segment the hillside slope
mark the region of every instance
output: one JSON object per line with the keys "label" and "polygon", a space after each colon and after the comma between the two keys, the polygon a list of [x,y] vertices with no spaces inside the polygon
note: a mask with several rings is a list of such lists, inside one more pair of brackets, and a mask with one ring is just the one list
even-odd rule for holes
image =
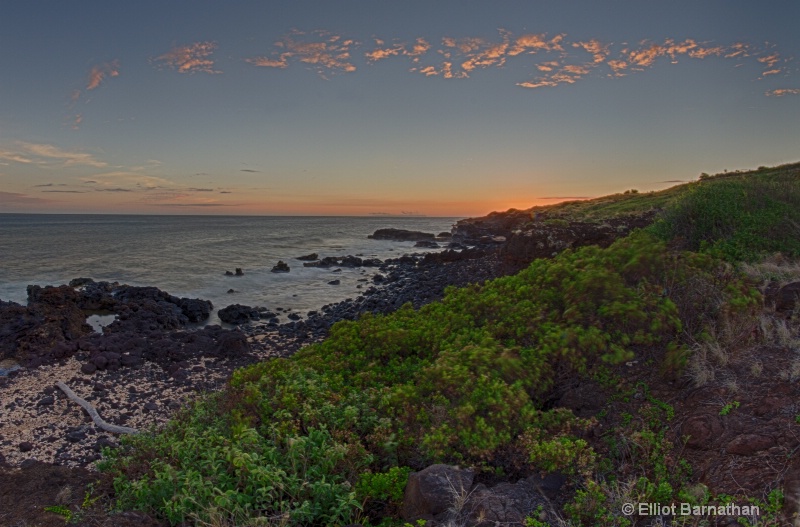
{"label": "hillside slope", "polygon": [[[106,468],[113,477],[120,506],[146,510],[176,525],[189,521],[201,525],[406,525],[488,525],[487,521],[521,525],[783,525],[800,511],[800,333],[800,265],[792,229],[797,222],[800,164],[707,178],[661,196],[631,196],[550,207],[539,214],[508,212],[508,242],[543,225],[568,231],[573,223],[613,226],[618,217],[639,218],[651,226],[601,245],[562,247],[553,258],[537,259],[517,274],[449,291],[441,302],[337,324],[326,341],[307,347],[288,359],[275,359],[237,371],[225,392],[208,397],[156,435],[137,435],[109,455]],[[465,488],[426,486],[421,475],[457,473]],[[624,504],[666,505],[655,512],[627,514]],[[672,503],[703,507],[700,515],[671,512]],[[488,218],[463,225],[487,225]]]}

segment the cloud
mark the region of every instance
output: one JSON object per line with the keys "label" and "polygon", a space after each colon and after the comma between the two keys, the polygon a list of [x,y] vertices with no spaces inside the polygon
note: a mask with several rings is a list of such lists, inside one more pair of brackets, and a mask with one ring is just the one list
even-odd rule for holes
{"label": "cloud", "polygon": [[765,67],[774,67],[780,60],[778,53],[773,53],[766,56],[764,56],[757,58],[757,61],[765,65]]}
{"label": "cloud", "polygon": [[[375,39],[377,47],[365,53],[368,63],[372,63],[396,56],[409,58],[413,64],[409,71],[428,76],[441,76],[448,79],[467,79],[475,70],[505,66],[510,57],[525,56],[544,51],[548,52],[563,51],[562,42],[565,35],[558,35],[549,39],[546,34],[527,34],[515,38],[510,31],[500,28],[499,38],[494,40],[481,37],[467,37],[457,38],[446,36],[442,38],[440,47],[435,50],[436,56],[429,53],[433,46],[424,38],[418,37],[413,44],[396,42],[388,46],[380,39]],[[432,63],[429,58],[439,59]]]}
{"label": "cloud", "polygon": [[[570,45],[574,49],[579,49],[591,55],[591,61],[575,62],[578,57],[566,51],[560,53],[559,61],[549,61],[538,64],[537,68],[545,74],[528,81],[516,83],[518,86],[529,88],[554,87],[564,84],[573,84],[599,68],[606,71],[609,77],[620,77],[652,68],[660,58],[668,58],[671,63],[677,63],[680,57],[687,57],[698,60],[713,57],[745,59],[753,55],[754,48],[746,43],[736,43],[725,46],[721,45],[712,45],[691,39],[678,40],[668,38],[660,43],[644,40],[634,47],[624,46],[617,51],[613,44],[602,43],[596,39],[574,42]],[[758,60],[769,68],[780,60],[775,52]],[[762,77],[780,72],[773,68],[762,73]],[[531,46],[537,42],[533,38]],[[557,41],[560,46],[562,41]]]}
{"label": "cloud", "polygon": [[34,162],[33,160],[18,152],[11,151],[7,150],[0,150],[0,159],[13,162],[25,164],[29,164]]}
{"label": "cloud", "polygon": [[256,66],[263,67],[284,68],[288,67],[288,57],[279,59],[272,59],[265,57],[254,57],[256,58],[245,59],[245,61],[252,64]]}
{"label": "cloud", "polygon": [[780,97],[791,95],[800,95],[800,88],[783,88],[781,89],[776,89],[765,92],[765,95],[769,96]]}
{"label": "cloud", "polygon": [[576,48],[580,48],[593,55],[593,61],[596,63],[603,63],[609,54],[610,44],[602,44],[598,39],[592,39],[585,42],[576,42],[571,45]]}
{"label": "cloud", "polygon": [[254,173],[260,173],[260,171],[251,169],[241,169],[239,170],[243,172]]}
{"label": "cloud", "polygon": [[215,62],[210,58],[217,46],[216,42],[210,41],[204,41],[182,46],[175,47],[168,52],[151,60],[156,63],[161,67],[175,70],[181,73],[201,73],[217,74],[222,73],[214,68]]}
{"label": "cloud", "polygon": [[522,54],[532,54],[541,51],[559,51],[563,50],[561,43],[566,35],[561,34],[547,41],[546,34],[528,34],[519,37],[515,40],[511,48],[508,53],[511,56],[516,56]]}
{"label": "cloud", "polygon": [[43,190],[39,192],[50,193],[85,193],[88,191],[74,190]]}
{"label": "cloud", "polygon": [[186,190],[194,192],[213,192],[214,190],[215,189],[207,188],[189,188]]}
{"label": "cloud", "polygon": [[96,192],[115,192],[150,193],[166,189],[173,190],[178,187],[172,182],[163,178],[128,170],[121,170],[92,175],[91,177],[79,178],[83,184],[92,184]]}
{"label": "cloud", "polygon": [[42,167],[51,166],[52,162],[60,163],[63,167],[78,166],[104,167],[108,164],[88,153],[79,151],[70,151],[48,144],[30,143],[21,141],[14,144],[16,148],[0,150],[0,159],[26,164],[35,164]]}
{"label": "cloud", "polygon": [[658,58],[668,56],[673,63],[677,62],[678,57],[682,55],[697,59],[702,59],[712,56],[723,56],[727,58],[746,57],[750,55],[750,46],[744,43],[736,43],[730,46],[709,46],[691,39],[686,39],[680,43],[668,38],[661,44],[644,41],[640,43],[641,48],[632,50],[624,49],[620,58],[626,61],[627,66],[636,69],[643,69],[651,67]]}
{"label": "cloud", "polygon": [[[116,77],[120,74],[119,62],[117,59],[110,62],[94,66],[90,71],[86,88],[86,90],[93,90],[100,86],[103,81],[108,77]],[[76,100],[80,96],[73,93],[73,99]]]}
{"label": "cloud", "polygon": [[346,73],[355,71],[356,67],[351,60],[351,48],[356,45],[356,41],[322,30],[314,31],[310,33],[295,30],[274,43],[276,50],[269,55],[245,59],[245,61],[255,66],[278,68],[282,69],[287,68],[292,61],[310,65],[322,78],[327,78],[325,73]]}

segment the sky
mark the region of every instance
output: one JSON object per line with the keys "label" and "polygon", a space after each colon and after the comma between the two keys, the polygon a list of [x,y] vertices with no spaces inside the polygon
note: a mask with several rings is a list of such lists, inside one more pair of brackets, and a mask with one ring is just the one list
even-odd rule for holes
{"label": "sky", "polygon": [[649,192],[696,179],[699,175],[800,161],[800,1],[543,1],[359,0],[223,1],[8,0],[0,8],[0,213],[87,213],[281,215],[390,215],[479,216],[489,212],[600,196],[632,189]]}

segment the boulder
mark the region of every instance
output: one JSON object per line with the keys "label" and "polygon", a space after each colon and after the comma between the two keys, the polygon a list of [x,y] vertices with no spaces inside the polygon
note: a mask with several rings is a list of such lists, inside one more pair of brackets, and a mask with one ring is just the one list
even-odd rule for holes
{"label": "boulder", "polygon": [[302,256],[296,258],[297,260],[306,261],[313,261],[318,260],[318,254],[316,253],[310,253],[310,254]]}
{"label": "boulder", "polygon": [[681,436],[688,437],[686,444],[688,447],[702,450],[709,450],[713,448],[715,440],[722,435],[724,428],[719,416],[711,413],[701,413],[691,416],[685,420],[681,427]]}
{"label": "boulder", "polygon": [[438,248],[440,247],[438,243],[434,241],[424,240],[420,241],[417,241],[414,246],[414,247],[425,248]]}
{"label": "boulder", "polygon": [[401,241],[410,241],[433,240],[435,239],[435,235],[431,233],[425,233],[425,232],[391,228],[387,228],[385,229],[378,229],[373,234],[368,236],[368,238],[373,239]]}
{"label": "boulder", "polygon": [[231,324],[242,324],[250,322],[252,320],[258,320],[261,318],[260,313],[257,309],[247,305],[233,304],[219,310],[217,314],[221,321]]}
{"label": "boulder", "polygon": [[235,271],[235,276],[243,276],[243,270],[240,268],[236,268]]}
{"label": "boulder", "polygon": [[750,456],[767,449],[775,445],[775,439],[771,436],[760,434],[742,434],[730,441],[726,447],[727,453],[745,456]]}
{"label": "boulder", "polygon": [[349,255],[342,258],[340,265],[344,267],[361,267],[363,264],[363,260],[358,257]]}
{"label": "boulder", "polygon": [[800,282],[793,282],[780,288],[776,296],[775,309],[779,312],[789,313],[795,310],[795,309],[798,304],[798,298],[800,298]]}
{"label": "boulder", "polygon": [[384,262],[377,258],[367,258],[363,259],[362,264],[365,267],[377,267],[382,265],[383,263]]}
{"label": "boulder", "polygon": [[524,524],[524,520],[540,506],[545,506],[550,502],[541,493],[550,493],[554,498],[567,478],[557,474],[551,474],[544,477],[534,476],[521,480],[514,484],[506,482],[488,488],[482,484],[478,484],[471,492],[465,507],[462,520],[473,520],[473,524],[502,525],[511,525]]}
{"label": "boulder", "polygon": [[420,471],[411,473],[406,486],[402,508],[402,515],[404,519],[412,522],[418,519],[430,519],[447,512],[452,505],[456,496],[468,493],[471,488],[475,474],[473,470],[442,464],[434,464]]}
{"label": "boulder", "polygon": [[284,262],[279,260],[277,264],[271,269],[271,272],[276,273],[285,273],[290,272],[290,270],[289,265]]}
{"label": "boulder", "polygon": [[200,322],[209,318],[213,305],[210,301],[206,300],[185,298],[179,298],[177,304],[183,313],[187,318],[189,322],[194,323]]}

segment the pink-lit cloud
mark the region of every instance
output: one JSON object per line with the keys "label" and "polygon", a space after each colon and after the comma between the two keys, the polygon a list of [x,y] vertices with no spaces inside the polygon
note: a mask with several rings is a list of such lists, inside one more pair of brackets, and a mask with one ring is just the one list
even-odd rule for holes
{"label": "pink-lit cloud", "polygon": [[[120,72],[119,61],[115,60],[110,62],[94,66],[90,71],[87,84],[85,90],[93,90],[100,86],[105,79],[109,77],[118,77]],[[73,93],[73,98],[76,98]]]}
{"label": "pink-lit cloud", "polygon": [[[713,58],[737,60],[737,67],[746,59],[756,56],[765,69],[760,78],[788,71],[785,66],[791,59],[784,59],[767,44],[766,50],[744,42],[736,42],[724,45],[687,38],[682,40],[667,38],[660,42],[644,40],[635,45],[616,44],[593,38],[569,42],[566,34],[526,34],[517,36],[506,30],[499,28],[499,38],[489,39],[482,37],[442,37],[438,47],[430,45],[426,38],[420,37],[413,43],[374,38],[374,46],[363,54],[368,64],[395,58],[411,60],[409,71],[428,77],[437,76],[450,79],[467,79],[479,70],[495,67],[510,67],[512,62],[528,59],[533,55],[541,56],[540,60],[533,65],[542,75],[526,81],[518,82],[518,86],[529,88],[551,87],[575,83],[590,76],[617,78],[644,71],[655,66],[661,58],[676,64],[683,58],[698,60]],[[286,58],[273,56],[269,65],[285,67]]]}
{"label": "pink-lit cloud", "polygon": [[258,67],[287,68],[292,61],[298,62],[309,65],[322,77],[327,78],[326,74],[355,72],[356,68],[351,59],[351,50],[357,43],[353,40],[344,38],[326,31],[316,31],[309,33],[295,30],[274,44],[276,50],[269,55],[245,59],[246,62]]}
{"label": "pink-lit cloud", "polygon": [[610,52],[610,44],[604,44],[596,39],[592,39],[585,42],[578,42],[572,43],[573,47],[582,49],[593,56],[593,62],[598,63],[604,63]]}
{"label": "pink-lit cloud", "polygon": [[[755,49],[747,43],[736,43],[725,46],[719,45],[711,45],[691,39],[679,41],[668,38],[661,42],[643,41],[633,47],[624,46],[616,52],[612,44],[604,44],[595,39],[571,43],[572,48],[580,49],[592,55],[591,61],[576,62],[577,57],[570,53],[562,53],[559,62],[551,61],[541,63],[536,66],[544,75],[528,81],[517,83],[518,86],[529,88],[553,87],[563,84],[572,84],[588,75],[598,68],[608,68],[606,76],[621,77],[636,72],[641,72],[653,67],[659,59],[666,58],[672,63],[677,63],[682,56],[694,59],[705,59],[711,57],[742,60],[753,56]],[[769,69],[762,73],[762,77],[779,73],[784,70],[773,67],[781,60],[776,52],[757,59]]]}
{"label": "pink-lit cloud", "polygon": [[211,57],[217,47],[216,43],[212,41],[204,41],[182,46],[175,47],[168,52],[152,60],[161,67],[175,70],[181,73],[201,73],[218,74],[222,72],[215,68],[215,62]]}
{"label": "pink-lit cloud", "polygon": [[245,59],[247,63],[248,62],[256,66],[262,67],[285,68],[289,66],[287,60],[281,59],[273,59],[266,57],[257,57],[253,58]]}
{"label": "pink-lit cloud", "polygon": [[[786,66],[793,60],[782,57],[770,44],[758,46],[743,42],[723,44],[705,42],[691,38],[679,39],[668,38],[658,41],[645,40],[632,44],[616,44],[595,38],[571,40],[563,33],[552,34],[536,33],[515,34],[501,27],[495,37],[461,36],[444,36],[438,40],[420,36],[403,41],[376,37],[365,47],[354,39],[324,30],[305,31],[293,30],[275,42],[263,55],[243,59],[253,66],[283,70],[295,65],[304,65],[326,79],[329,75],[355,72],[361,64],[371,65],[388,60],[405,60],[409,71],[427,77],[439,77],[445,79],[465,79],[489,69],[509,68],[522,62],[539,75],[516,83],[519,87],[538,88],[574,84],[587,78],[615,78],[643,72],[661,63],[677,63],[682,60],[733,59],[737,67],[749,59],[761,66],[761,79],[792,71]],[[211,40],[177,47],[151,60],[158,66],[184,73],[219,73],[213,55],[218,45]],[[110,78],[119,75],[119,62],[115,60],[92,67],[85,90],[94,90]],[[84,115],[74,111],[70,119],[72,128],[78,129]],[[77,89],[71,97],[73,106],[82,95]],[[779,96],[780,90],[774,90],[769,94]]]}
{"label": "pink-lit cloud", "polygon": [[531,54],[543,51],[563,51],[561,43],[566,35],[562,34],[558,35],[549,40],[547,39],[546,34],[526,34],[515,39],[508,53],[511,56],[516,56],[524,53]]}
{"label": "pink-lit cloud", "polygon": [[800,88],[782,88],[778,89],[775,89],[765,92],[765,95],[770,96],[777,97],[781,97],[789,95],[800,95]]}

